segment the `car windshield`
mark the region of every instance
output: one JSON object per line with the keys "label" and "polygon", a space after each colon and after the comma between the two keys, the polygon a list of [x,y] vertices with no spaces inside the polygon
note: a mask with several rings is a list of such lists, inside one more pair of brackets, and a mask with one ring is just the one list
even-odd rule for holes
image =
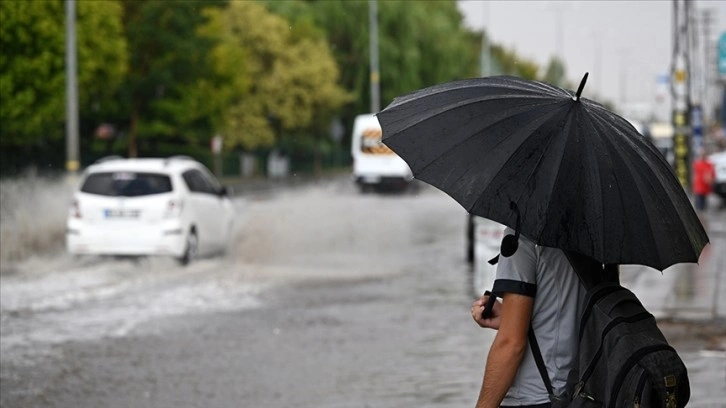
{"label": "car windshield", "polygon": [[172,192],[171,180],[167,175],[151,173],[123,172],[105,172],[103,173],[94,173],[89,175],[84,182],[81,188],[81,192],[98,195],[109,196],[118,196],[131,197],[151,195]]}

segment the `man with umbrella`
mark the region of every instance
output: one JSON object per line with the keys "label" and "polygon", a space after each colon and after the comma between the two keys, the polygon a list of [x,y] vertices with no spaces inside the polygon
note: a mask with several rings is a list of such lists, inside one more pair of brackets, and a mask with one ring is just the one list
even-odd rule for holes
{"label": "man with umbrella", "polygon": [[[592,285],[597,280],[618,281],[618,268],[614,265],[603,266],[591,258],[553,248],[540,246],[521,235],[514,253],[507,257],[501,256],[498,262],[497,277],[492,290],[494,295],[486,294],[472,304],[471,311],[473,318],[479,326],[498,330],[488,355],[485,374],[476,407],[550,407],[550,392],[557,396],[566,395],[568,375],[576,362],[575,352],[578,340],[577,323],[581,315],[586,291],[572,266],[573,261],[581,269],[592,273]],[[535,358],[540,358],[548,370],[545,374],[550,383],[546,386]],[[542,355],[536,357],[527,342],[536,340]],[[502,296],[502,303],[491,301],[490,296]],[[509,228],[504,232],[513,237],[517,233]],[[491,307],[491,313],[484,313],[487,307]]]}
{"label": "man with umbrella", "polygon": [[526,237],[520,236],[519,249],[510,257],[500,257],[493,292],[504,300],[494,303],[491,318],[484,318],[483,313],[490,297],[486,295],[474,302],[471,309],[472,317],[481,327],[497,329],[497,333],[488,355],[485,374],[476,408],[506,406],[531,407],[546,407],[550,405],[549,395],[536,364],[532,351],[528,346],[528,334],[530,323],[535,332],[555,395],[564,395],[568,373],[575,363],[575,356],[573,352],[577,346],[577,321],[581,313],[585,291],[563,251],[536,245]]}
{"label": "man with umbrella", "polygon": [[[566,377],[573,363],[578,321],[585,293],[571,264],[581,271],[593,271],[594,279],[616,279],[617,273],[603,273],[604,265],[639,264],[662,270],[676,263],[696,261],[709,239],[671,167],[656,148],[628,122],[596,102],[580,97],[587,78],[586,73],[576,93],[544,83],[507,76],[469,79],[437,85],[397,98],[378,115],[383,131],[383,142],[407,162],[415,177],[444,191],[471,213],[511,227],[503,242],[493,294],[504,298],[500,304],[486,296],[472,304],[472,316],[480,326],[498,329],[488,360],[477,407],[518,406],[549,407],[550,395],[563,395]],[[538,372],[537,353],[528,350],[527,343],[539,342],[547,373]],[[485,308],[491,316],[481,316]]]}

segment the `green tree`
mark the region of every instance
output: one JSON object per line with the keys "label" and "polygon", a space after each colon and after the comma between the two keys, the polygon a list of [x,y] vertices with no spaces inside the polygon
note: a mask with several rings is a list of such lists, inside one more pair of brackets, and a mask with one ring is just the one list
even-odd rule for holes
{"label": "green tree", "polygon": [[506,48],[500,45],[494,45],[492,48],[492,53],[497,69],[497,74],[511,75],[531,80],[535,80],[539,78],[538,75],[539,67],[536,63],[517,54],[515,50]]}
{"label": "green tree", "polygon": [[[463,19],[453,0],[426,1],[378,1],[378,16],[381,107],[385,107],[395,97],[419,88],[446,81],[476,76],[479,69],[478,65],[480,36],[464,27]],[[346,127],[350,129],[354,116],[369,111],[371,106],[370,93],[369,1],[365,0],[298,0],[278,1],[270,0],[269,4],[272,10],[282,14],[292,21],[312,15],[317,26],[323,29],[341,72],[340,82],[354,97],[353,102],[343,107],[340,114]]]}
{"label": "green tree", "polygon": [[310,22],[297,22],[293,24],[281,16],[268,12],[264,6],[257,2],[236,1],[230,3],[225,10],[208,10],[209,24],[201,31],[216,41],[217,71],[218,75],[228,75],[224,61],[240,60],[242,65],[238,72],[248,79],[229,84],[229,88],[239,91],[224,111],[220,129],[225,138],[225,144],[232,147],[237,146],[250,150],[256,148],[274,146],[283,130],[294,133],[315,128],[350,98],[337,83],[339,72],[325,39]]}
{"label": "green tree", "polygon": [[[378,1],[378,11],[381,105],[384,106],[397,96],[436,83],[475,76],[478,72],[478,44],[480,37],[463,26],[463,18],[452,0],[435,1]],[[351,111],[355,114],[370,111],[370,63],[368,1],[312,0],[311,4],[318,24],[325,29],[341,70],[343,85],[357,96]]]}
{"label": "green tree", "polygon": [[219,104],[214,91],[217,85],[212,66],[208,57],[214,44],[209,38],[197,35],[197,30],[205,21],[204,9],[219,7],[222,3],[215,1],[182,1],[172,2],[151,0],[147,1],[123,0],[124,16],[124,26],[130,52],[129,70],[121,96],[128,109],[128,155],[133,158],[139,154],[139,140],[157,141],[162,140],[190,143],[208,142],[213,132],[211,121]]}
{"label": "green tree", "polygon": [[557,57],[552,57],[547,66],[543,77],[543,81],[550,83],[556,86],[563,87],[567,86],[566,71],[565,66],[563,62]]}
{"label": "green tree", "polygon": [[[0,145],[4,148],[15,148],[48,145],[63,139],[65,116],[65,4],[60,0],[30,2],[10,0],[0,2],[0,119],[2,126]],[[127,68],[127,49],[122,30],[120,3],[111,0],[103,2],[77,2],[77,33],[79,110],[82,117],[86,117],[93,112],[100,114],[117,109],[117,103],[112,97],[119,87]],[[90,137],[89,133],[80,136]]]}
{"label": "green tree", "polygon": [[381,100],[382,107],[391,102],[396,96],[438,83],[477,76],[479,72],[479,54],[473,51],[480,47],[480,38],[464,27],[463,18],[457,8],[455,1],[424,1],[418,2],[396,1],[380,2],[379,15],[380,41],[379,48],[381,64]]}

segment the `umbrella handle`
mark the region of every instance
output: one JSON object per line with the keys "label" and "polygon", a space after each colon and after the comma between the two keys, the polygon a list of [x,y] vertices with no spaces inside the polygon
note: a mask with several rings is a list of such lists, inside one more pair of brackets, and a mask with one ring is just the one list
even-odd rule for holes
{"label": "umbrella handle", "polygon": [[496,303],[497,296],[494,295],[489,291],[488,290],[483,294],[489,296],[487,303],[482,313],[482,318],[484,319],[488,319],[492,317],[493,308],[495,301]]}

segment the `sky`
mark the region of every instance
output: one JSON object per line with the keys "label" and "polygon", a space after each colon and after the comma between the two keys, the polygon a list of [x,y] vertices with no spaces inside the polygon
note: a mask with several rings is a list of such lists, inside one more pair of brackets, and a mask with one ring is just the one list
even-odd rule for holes
{"label": "sky", "polygon": [[[671,0],[631,0],[531,1],[517,0],[501,1],[457,0],[467,26],[478,29],[485,27],[491,34],[493,42],[515,50],[517,54],[545,67],[553,55],[560,53],[564,58],[569,82],[578,84],[585,72],[590,72],[584,96],[613,103],[623,112],[632,112],[634,116],[651,112],[657,115],[667,115],[670,110],[670,92],[666,84],[658,84],[658,77],[670,74],[672,54],[672,14],[673,4]],[[715,48],[720,34],[726,31],[726,0],[698,0],[693,3],[699,17],[702,9],[712,10],[711,37]],[[713,101],[718,100],[715,92],[711,91]],[[662,99],[655,99],[658,94],[664,95]],[[562,21],[557,30],[557,21]],[[587,96],[588,90],[595,93]]]}

